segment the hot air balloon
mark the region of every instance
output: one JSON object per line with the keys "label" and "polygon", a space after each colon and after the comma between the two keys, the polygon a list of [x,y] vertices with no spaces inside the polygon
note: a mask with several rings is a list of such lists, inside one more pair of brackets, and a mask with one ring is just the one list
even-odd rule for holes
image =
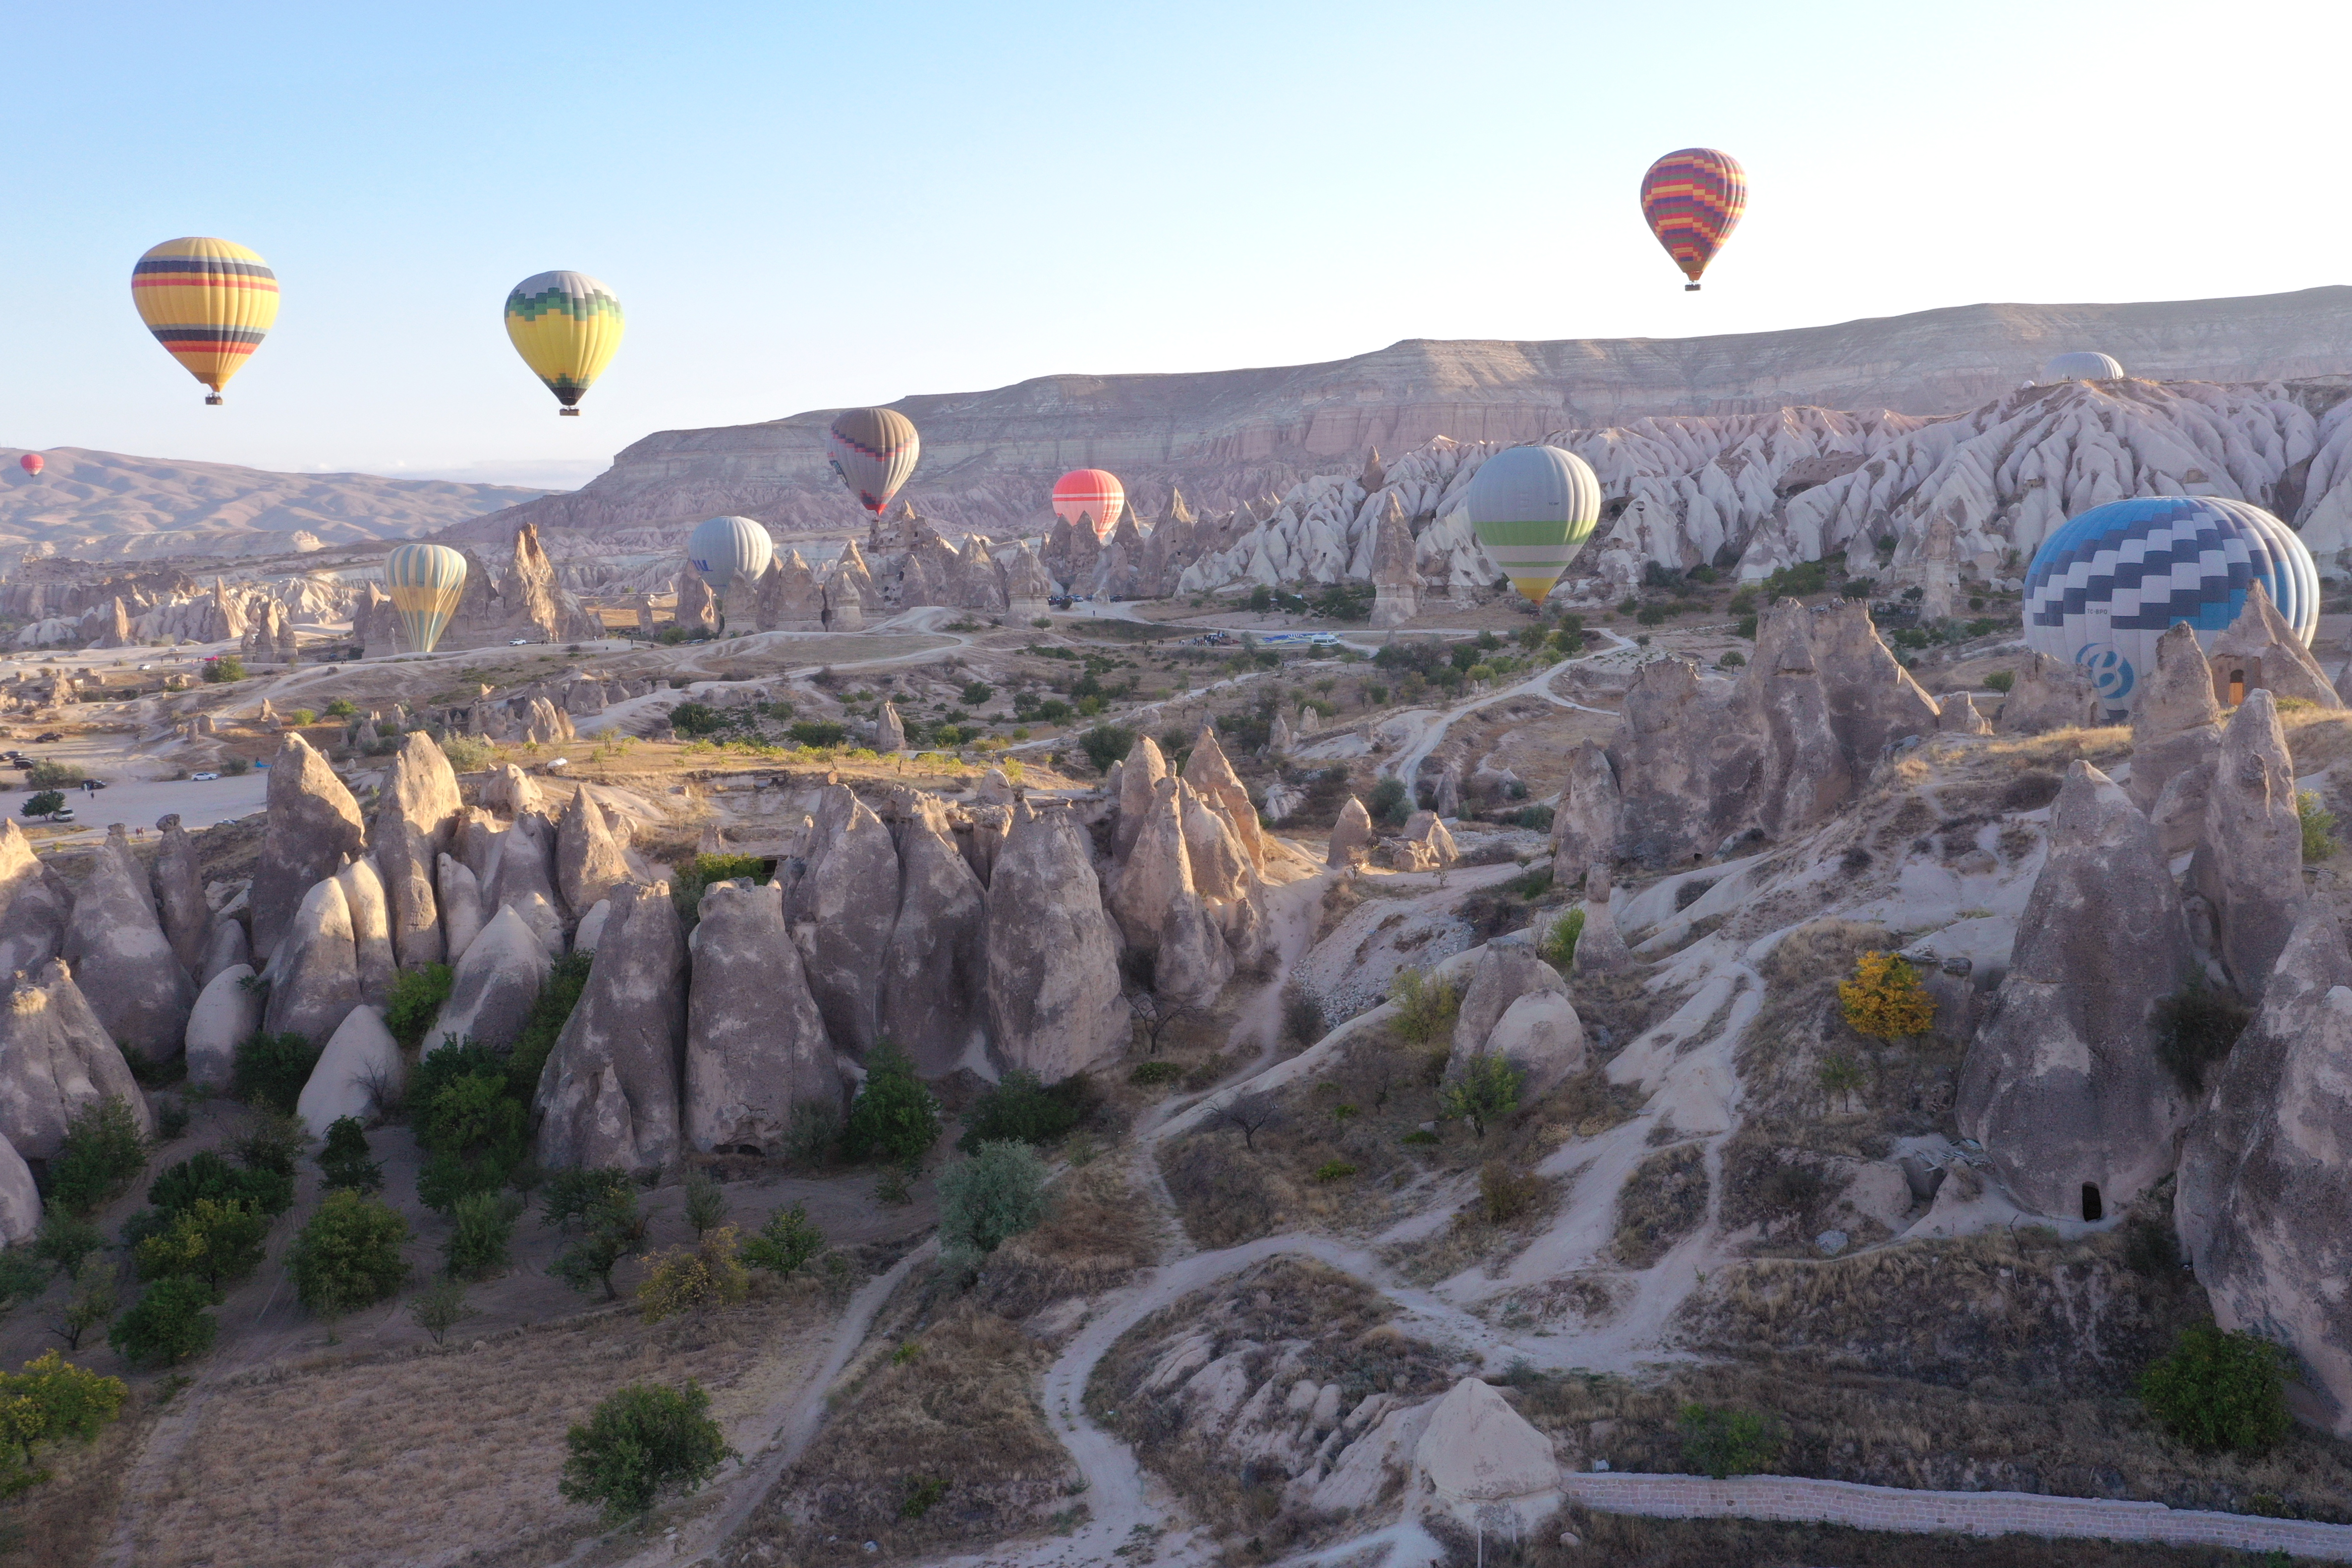
{"label": "hot air balloon", "polygon": [[384,571],[388,591],[413,651],[428,652],[434,648],[462,597],[467,577],[466,559],[458,551],[442,545],[411,542],[396,547],[387,555]]}
{"label": "hot air balloon", "polygon": [[152,333],[184,368],[210,389],[205,404],[222,405],[221,389],[244,364],[275,322],[279,291],[274,273],[257,254],[232,242],[212,237],[186,237],[165,242],[148,250],[136,264],[131,285],[135,307]]}
{"label": "hot air balloon", "polygon": [[560,416],[578,416],[577,403],[608,364],[620,342],[624,328],[622,306],[609,287],[583,272],[558,270],[533,275],[514,287],[507,300],[503,315],[509,337],[528,366],[560,400]]}
{"label": "hot air balloon", "polygon": [[740,515],[709,518],[697,526],[689,537],[688,551],[690,563],[714,593],[723,597],[739,574],[753,580],[765,572],[773,556],[772,538],[758,521]]}
{"label": "hot air balloon", "polygon": [[38,476],[45,467],[45,459],[37,453],[26,453],[19,458],[19,466],[27,476]]}
{"label": "hot air balloon", "polygon": [[1688,279],[1685,291],[1698,291],[1701,276],[1733,230],[1744,211],[1747,191],[1744,171],[1732,156],[1712,149],[1692,148],[1671,153],[1654,162],[1643,177],[1640,197],[1643,216],[1656,237]]}
{"label": "hot air balloon", "polygon": [[1485,461],[1472,479],[1464,501],[1479,542],[1523,595],[1538,605],[1594,531],[1602,503],[1599,479],[1583,458],[1548,445],[1507,448]]}
{"label": "hot air balloon", "polygon": [[2037,651],[2085,667],[2111,719],[2127,717],[2141,678],[2153,668],[2157,640],[2173,625],[2187,623],[2206,647],[2239,616],[2252,584],[2260,581],[2277,610],[2307,647],[2315,633],[2320,596],[2315,562],[2305,543],[2273,514],[2244,501],[2215,497],[2141,497],[2096,506],[2062,525],[2037,550],[2025,578],[2024,626],[2027,643]]}
{"label": "hot air balloon", "polygon": [[880,515],[914,469],[919,456],[919,437],[914,426],[903,415],[886,407],[847,410],[832,423],[827,437],[830,465],[866,510]]}
{"label": "hot air balloon", "polygon": [[1081,525],[1081,519],[1098,539],[1108,539],[1125,506],[1123,485],[1113,474],[1098,468],[1071,470],[1055,483],[1051,502],[1057,516],[1075,529]]}
{"label": "hot air balloon", "polygon": [[2058,355],[2050,360],[2042,369],[2041,382],[2045,384],[2078,380],[2108,380],[2121,378],[2126,373],[2119,362],[2107,354],[2093,352],[2075,352]]}

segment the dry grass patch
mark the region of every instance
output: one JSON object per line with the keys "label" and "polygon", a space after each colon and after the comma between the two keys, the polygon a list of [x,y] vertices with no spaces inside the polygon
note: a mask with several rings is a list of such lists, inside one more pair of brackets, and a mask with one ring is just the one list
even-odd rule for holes
{"label": "dry grass patch", "polygon": [[[1667,1520],[1604,1513],[1571,1507],[1531,1538],[1530,1549],[1508,1561],[1530,1568],[1796,1568],[1831,1563],[1839,1568],[2246,1568],[2253,1561],[2239,1552],[2092,1540],[2052,1540],[2022,1535],[1980,1538],[1947,1534],[1874,1533],[1832,1525],[1776,1523],[1739,1520]],[[1454,1549],[1446,1568],[1466,1568],[1475,1555]],[[1555,1539],[1564,1531],[1580,1538],[1576,1547],[1561,1547]],[[1486,1560],[1496,1560],[1490,1542]]]}
{"label": "dry grass patch", "polygon": [[766,1440],[760,1418],[803,1376],[831,1317],[812,1286],[772,1292],[740,1308],[647,1326],[624,1309],[505,1335],[472,1348],[268,1370],[180,1395],[204,1401],[186,1441],[142,1477],[129,1501],[138,1511],[133,1559],[145,1568],[236,1563],[241,1568],[313,1568],[323,1562],[406,1561],[537,1547],[542,1555],[596,1528],[594,1510],[564,1502],[556,1492],[567,1427],[624,1384],[699,1382],[713,1394],[712,1413],[740,1447]]}
{"label": "dry grass patch", "polygon": [[1709,1185],[1703,1147],[1695,1143],[1665,1150],[1643,1159],[1620,1190],[1617,1199],[1614,1251],[1623,1266],[1636,1269],[1647,1268],[1706,1221]]}
{"label": "dry grass patch", "polygon": [[1049,1218],[1035,1229],[1013,1237],[991,1255],[972,1293],[975,1305],[1011,1320],[1025,1319],[1055,1300],[1097,1295],[1120,1286],[1158,1257],[1158,1241],[1149,1222],[1150,1208],[1136,1197],[1119,1168],[1103,1159],[1072,1173],[1055,1188]]}
{"label": "dry grass patch", "polygon": [[40,1568],[78,1568],[95,1562],[113,1530],[125,1479],[152,1430],[161,1408],[145,1390],[136,1394],[120,1419],[103,1428],[96,1441],[87,1446],[69,1442],[52,1445],[41,1454],[41,1468],[50,1472],[50,1479],[0,1504],[0,1563],[37,1565]]}
{"label": "dry grass patch", "polygon": [[1568,1182],[1545,1178],[1496,1159],[1482,1168],[1478,1193],[1456,1213],[1451,1225],[1438,1236],[1421,1242],[1396,1244],[1383,1250],[1382,1258],[1412,1283],[1433,1285],[1483,1261],[1490,1276],[1499,1278],[1511,1261],[1540,1235],[1559,1210],[1566,1195]]}

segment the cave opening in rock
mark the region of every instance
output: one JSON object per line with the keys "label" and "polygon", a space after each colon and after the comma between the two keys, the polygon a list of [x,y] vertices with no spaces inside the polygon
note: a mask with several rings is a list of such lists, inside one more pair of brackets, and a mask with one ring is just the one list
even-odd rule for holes
{"label": "cave opening in rock", "polygon": [[2081,1186],[2081,1202],[2082,1218],[2087,1222],[2100,1221],[2104,1216],[2104,1207],[2102,1195],[2097,1184],[2085,1182]]}

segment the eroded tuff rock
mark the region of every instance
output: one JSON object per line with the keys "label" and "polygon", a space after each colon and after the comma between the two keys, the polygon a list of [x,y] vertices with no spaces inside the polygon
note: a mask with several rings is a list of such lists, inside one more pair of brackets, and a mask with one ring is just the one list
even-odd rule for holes
{"label": "eroded tuff rock", "polygon": [[1634,960],[1618,927],[1613,901],[1610,868],[1603,862],[1594,862],[1587,870],[1583,907],[1587,916],[1572,959],[1572,967],[1579,973],[1612,973],[1631,968]]}
{"label": "eroded tuff rock", "polygon": [[352,913],[342,881],[332,876],[317,882],[305,897],[264,972],[270,984],[263,1026],[270,1033],[294,1032],[321,1046],[361,999],[360,975]]}
{"label": "eroded tuff rock", "polygon": [[2258,1016],[2215,1071],[2212,1098],[2184,1137],[2174,1207],[2177,1227],[2222,1329],[2255,1332],[2288,1345],[2306,1375],[2299,1413],[2340,1437],[2352,1436],[2352,1303],[2343,1285],[2352,1268],[2352,953],[2333,911],[2315,901],[2306,908],[2269,977]]}
{"label": "eroded tuff rock", "polygon": [[28,840],[12,818],[0,817],[0,984],[18,970],[31,971],[58,954],[63,945],[70,900],[52,885]]}
{"label": "eroded tuff rock", "polygon": [[1610,860],[1615,855],[1621,829],[1622,802],[1614,766],[1607,752],[1598,743],[1590,740],[1579,742],[1569,755],[1567,774],[1555,812],[1550,839],[1555,880],[1565,886],[1594,862]]}
{"label": "eroded tuff rock", "polygon": [[935,795],[907,791],[897,803],[897,857],[899,883],[894,923],[880,957],[879,1033],[902,1047],[925,1077],[948,1074],[984,1033],[974,1003],[985,986],[986,892],[957,846],[947,806]]}
{"label": "eroded tuff rock", "polygon": [[2104,721],[2096,692],[2089,674],[2082,666],[2033,651],[2015,668],[2013,686],[2002,701],[1999,715],[1999,729],[2007,733],[2033,734],[2062,729],[2093,726]]}
{"label": "eroded tuff rock", "polygon": [[2262,689],[2270,691],[2275,699],[2305,700],[2322,709],[2342,709],[2346,704],[2306,647],[2276,609],[2259,577],[2249,587],[2247,600],[2238,617],[2218,636],[2206,654],[2221,697]]}
{"label": "eroded tuff rock", "polygon": [[251,955],[249,943],[243,922],[233,912],[215,916],[208,933],[205,952],[195,979],[200,991],[226,969],[240,965],[250,967]]}
{"label": "eroded tuff rock", "polygon": [[1026,803],[1014,806],[1011,831],[998,852],[988,888],[987,1000],[998,1053],[1007,1066],[1025,1068],[1050,1083],[1118,1053],[1129,1040],[1131,1012],[1120,991],[1118,939],[1106,915],[1085,837],[1063,808],[1034,809]]}
{"label": "eroded tuff rock", "polygon": [[12,1246],[32,1239],[37,1233],[42,1215],[41,1198],[28,1164],[5,1137],[0,1137],[0,1245]]}
{"label": "eroded tuff rock", "polygon": [[[1163,775],[1153,784],[1151,805],[1137,818],[1137,831],[1125,860],[1113,874],[1107,902],[1129,946],[1154,955],[1154,990],[1188,1005],[1213,1000],[1231,977],[1234,959],[1217,922],[1211,917],[1196,884],[1186,840],[1183,797],[1192,794],[1181,779]],[[1199,808],[1213,826],[1223,823],[1203,806]]]}
{"label": "eroded tuff rock", "polygon": [[2214,913],[2217,953],[2232,983],[2249,998],[2258,997],[2306,900],[2294,768],[2270,691],[2257,689],[2247,696],[2224,730],[2207,787],[2201,836],[2188,878],[2188,888],[2206,900]]}
{"label": "eroded tuff rock", "polygon": [[2081,1217],[2093,1196],[2110,1214],[2172,1169],[2177,1134],[2189,1111],[2182,1094],[2155,1055],[2149,1023],[2154,1005],[2195,972],[2179,897],[2146,817],[2105,774],[2079,761],[2073,764],[2052,813],[2049,851],[2020,922],[2010,972],[1962,1066],[1958,1108],[1960,1131],[1982,1143],[2011,1194],[2025,1206],[2054,1216]]}
{"label": "eroded tuff rock", "polygon": [[558,899],[555,879],[556,829],[542,814],[528,812],[518,815],[509,827],[488,837],[488,870],[479,873],[485,915],[510,904],[520,906],[535,900],[554,915],[560,942],[564,910]]}
{"label": "eroded tuff rock", "polygon": [[583,994],[543,1068],[534,1101],[541,1118],[537,1141],[538,1158],[549,1169],[610,1166],[636,1172],[669,1163],[680,1152],[680,1062],[687,1015],[686,952],[668,885],[625,884],[613,892],[612,908]]}
{"label": "eroded tuff rock", "polygon": [[1496,1512],[1507,1514],[1520,1530],[1530,1530],[1557,1511],[1561,1499],[1559,1468],[1549,1440],[1519,1415],[1499,1391],[1482,1379],[1465,1376],[1435,1406],[1414,1450],[1414,1465],[1428,1484],[1432,1502],[1466,1524],[1491,1525]]}
{"label": "eroded tuff rock", "polygon": [[88,1107],[111,1096],[124,1100],[142,1132],[152,1134],[152,1115],[129,1066],[62,960],[51,959],[16,976],[0,1012],[0,1135],[27,1160],[48,1160],[60,1152],[68,1121]]}
{"label": "eroded tuff rock", "polygon": [[450,994],[424,1038],[428,1051],[449,1038],[469,1039],[499,1051],[512,1048],[551,969],[552,961],[540,937],[515,909],[508,907],[492,918],[470,942],[454,967]]}
{"label": "eroded tuff rock", "polygon": [[1988,735],[1993,732],[1993,726],[1976,707],[1971,693],[1961,692],[1947,696],[1940,700],[1937,718],[1937,728],[1940,732],[1969,735]]}
{"label": "eroded tuff rock", "polygon": [[288,732],[269,769],[267,828],[250,893],[253,951],[260,959],[268,960],[295,917],[295,911],[315,883],[334,874],[346,858],[364,852],[365,827],[358,805],[324,758],[296,731]]}
{"label": "eroded tuff rock", "polygon": [[806,868],[787,892],[787,915],[802,942],[808,984],[835,1044],[860,1056],[877,1040],[880,963],[898,916],[900,879],[898,854],[887,826],[845,785],[827,788],[817,812]]}
{"label": "eroded tuff rock", "polygon": [[217,1091],[226,1091],[232,1081],[235,1049],[262,1026],[262,997],[250,965],[241,962],[226,967],[205,984],[193,1005],[184,1037],[186,1080],[190,1085]]}
{"label": "eroded tuff rock", "polygon": [[371,1120],[384,1103],[397,1100],[405,1077],[402,1053],[376,1005],[363,1005],[352,1008],[331,1037],[298,1099],[296,1112],[314,1138],[324,1139],[331,1125],[342,1117]]}
{"label": "eroded tuff rock", "polygon": [[795,1105],[824,1103],[839,1110],[843,1093],[823,1018],[808,991],[802,964],[784,918],[782,889],[774,884],[724,883],[705,890],[695,936],[684,1063],[684,1136],[698,1151],[748,1150],[772,1154],[781,1150]]}
{"label": "eroded tuff rock", "polygon": [[1416,869],[1445,869],[1455,864],[1459,858],[1458,847],[1440,816],[1433,811],[1419,810],[1410,816],[1399,837],[1403,843],[1413,846],[1418,851]]}
{"label": "eroded tuff rock", "polygon": [[372,861],[363,858],[352,861],[336,874],[351,917],[354,961],[362,1001],[381,1006],[387,1001],[397,972],[392,938],[389,901],[380,876]]}
{"label": "eroded tuff rock", "polygon": [[2214,696],[2210,670],[2193,629],[2185,623],[2172,626],[2158,638],[2153,669],[2145,672],[2131,709],[2132,756],[2127,795],[2143,812],[2151,812],[2170,782],[2210,763],[2221,744],[2221,708]]}
{"label": "eroded tuff rock", "polygon": [[1265,850],[1255,805],[1215,737],[1213,726],[1204,723],[1181,772],[1184,781],[1219,812],[1246,853],[1252,870],[1264,871]]}
{"label": "eroded tuff rock", "polygon": [[1124,861],[1154,803],[1154,785],[1170,773],[1162,751],[1149,735],[1139,736],[1119,768],[1118,790],[1118,813],[1113,835],[1114,857]]}
{"label": "eroded tuff rock", "polygon": [[1351,795],[1339,815],[1329,838],[1326,864],[1332,868],[1361,865],[1368,855],[1374,835],[1369,814],[1360,799]]}
{"label": "eroded tuff rock", "polygon": [[419,731],[407,735],[396,754],[374,814],[371,852],[385,886],[395,959],[404,969],[448,961],[449,949],[436,899],[436,874],[439,857],[449,848],[463,811],[456,773],[436,742]]}
{"label": "eroded tuff rock", "polygon": [[1521,997],[1542,992],[1565,995],[1568,988],[1559,973],[1523,943],[1498,945],[1490,943],[1478,953],[1458,1007],[1446,1072],[1449,1078],[1459,1075],[1468,1059],[1486,1049],[1488,1037],[1504,1013]]}
{"label": "eroded tuff rock", "polygon": [[472,942],[477,939],[484,921],[479,888],[473,870],[447,852],[437,857],[436,873],[439,908],[442,916],[445,961],[454,964],[460,962]]}
{"label": "eroded tuff rock", "polygon": [[193,979],[201,973],[213,917],[205,898],[194,848],[176,813],[157,821],[160,839],[151,872],[160,924],[174,954]]}
{"label": "eroded tuff rock", "polygon": [[612,832],[605,811],[584,784],[577,789],[558,826],[554,861],[556,879],[566,909],[581,912],[607,897],[613,889],[631,878],[626,859]]}
{"label": "eroded tuff rock", "polygon": [[155,913],[146,872],[133,856],[122,825],[112,826],[75,899],[61,952],[110,1037],[125,1049],[154,1061],[166,1060],[179,1052],[195,991],[188,972],[182,966]]}

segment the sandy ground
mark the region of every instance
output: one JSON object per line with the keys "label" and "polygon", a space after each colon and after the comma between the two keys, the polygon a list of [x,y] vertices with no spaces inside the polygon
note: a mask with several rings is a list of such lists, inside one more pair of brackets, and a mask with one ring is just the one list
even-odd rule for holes
{"label": "sandy ground", "polygon": [[[177,812],[184,827],[192,831],[262,811],[266,805],[268,773],[260,768],[244,775],[205,781],[121,781],[88,795],[79,788],[68,789],[68,804],[76,812],[72,833],[44,839],[45,843],[90,842],[103,837],[106,825],[119,822],[139,828],[151,828],[161,816]],[[19,809],[29,792],[16,799]],[[43,749],[47,755],[60,749]]]}

